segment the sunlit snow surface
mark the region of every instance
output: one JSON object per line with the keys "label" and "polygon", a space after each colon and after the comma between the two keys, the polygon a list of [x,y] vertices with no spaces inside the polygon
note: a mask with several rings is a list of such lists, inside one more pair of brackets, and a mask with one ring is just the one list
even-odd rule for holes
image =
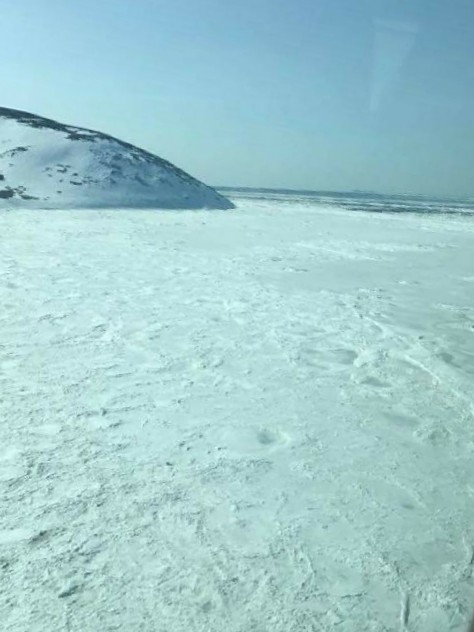
{"label": "sunlit snow surface", "polygon": [[238,195],[236,211],[5,211],[0,214],[0,475],[1,497],[0,528],[0,621],[8,632],[94,631],[161,632],[359,632],[363,631],[464,632],[474,601],[474,218],[468,214],[372,213],[319,205],[309,199]]}

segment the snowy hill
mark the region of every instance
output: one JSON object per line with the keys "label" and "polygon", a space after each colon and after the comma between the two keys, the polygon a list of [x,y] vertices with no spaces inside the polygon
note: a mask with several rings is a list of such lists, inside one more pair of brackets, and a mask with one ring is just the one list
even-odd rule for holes
{"label": "snowy hill", "polygon": [[165,160],[125,142],[99,132],[67,125],[25,112],[0,107],[0,207],[55,208],[134,207],[185,208],[204,208],[227,209],[233,207],[232,203],[212,189]]}

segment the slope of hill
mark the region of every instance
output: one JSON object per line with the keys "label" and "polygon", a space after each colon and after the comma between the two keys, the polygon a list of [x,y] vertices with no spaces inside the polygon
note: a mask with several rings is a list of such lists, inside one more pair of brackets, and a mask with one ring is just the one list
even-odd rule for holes
{"label": "slope of hill", "polygon": [[67,125],[29,113],[0,107],[0,207],[60,208],[133,207],[229,209],[233,207],[232,203],[226,198],[167,161],[130,144],[99,132]]}

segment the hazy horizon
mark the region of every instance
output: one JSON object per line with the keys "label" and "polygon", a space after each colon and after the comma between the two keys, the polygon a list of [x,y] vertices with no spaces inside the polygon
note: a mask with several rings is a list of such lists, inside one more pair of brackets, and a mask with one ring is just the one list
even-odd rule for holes
{"label": "hazy horizon", "polygon": [[368,189],[327,189],[295,188],[279,186],[280,187],[265,187],[225,184],[207,183],[215,189],[225,191],[262,191],[301,194],[305,193],[319,195],[331,194],[340,195],[352,195],[361,194],[369,196],[397,197],[430,198],[442,200],[470,200],[474,196],[468,195],[459,195],[419,193],[411,191],[401,192],[396,192]]}
{"label": "hazy horizon", "polygon": [[243,0],[236,6],[212,0],[143,1],[139,3],[84,0],[79,6],[51,0],[46,8],[28,0],[21,5],[4,7],[5,31],[0,47],[4,64],[2,106],[28,111],[74,125],[100,130],[158,154],[213,186],[346,191],[357,190],[456,197],[473,196],[472,167],[474,160],[474,89],[472,60],[474,52],[474,7],[466,0],[456,0],[448,5],[429,0],[416,0],[406,7],[395,1],[329,1]]}

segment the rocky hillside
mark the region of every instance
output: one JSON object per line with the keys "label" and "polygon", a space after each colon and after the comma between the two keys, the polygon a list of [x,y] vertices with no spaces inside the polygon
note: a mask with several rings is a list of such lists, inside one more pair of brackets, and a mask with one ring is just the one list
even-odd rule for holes
{"label": "rocky hillside", "polygon": [[29,113],[0,107],[0,208],[24,207],[29,208],[147,208],[199,208],[228,209],[233,207],[232,203],[214,190],[162,158],[120,140],[99,132],[67,125]]}

